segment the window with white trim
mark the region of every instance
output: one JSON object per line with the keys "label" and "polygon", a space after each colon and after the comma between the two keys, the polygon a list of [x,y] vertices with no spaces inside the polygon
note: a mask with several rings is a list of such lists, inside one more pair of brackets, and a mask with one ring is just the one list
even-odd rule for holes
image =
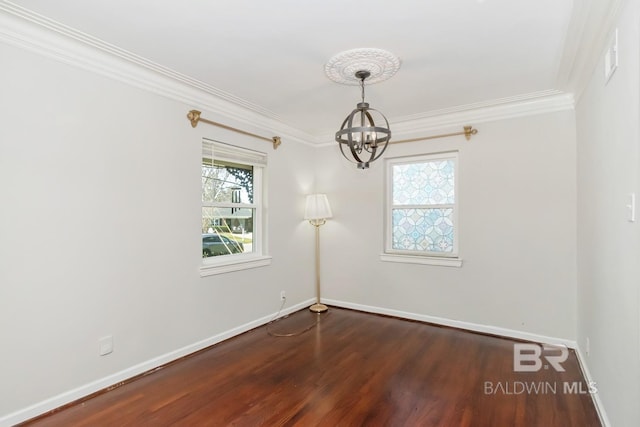
{"label": "window with white trim", "polygon": [[457,182],[458,152],[443,153],[388,159],[386,161],[387,182],[386,189],[386,212],[385,255],[438,258],[458,258],[458,206],[456,186]]}
{"label": "window with white trim", "polygon": [[[231,270],[227,267],[219,272],[224,272],[264,265],[264,263],[255,264],[264,254],[263,241],[263,176],[267,161],[267,154],[238,147],[212,140],[204,139],[202,145],[202,250],[203,264],[201,275],[218,274],[209,268],[213,267],[235,265]],[[248,262],[254,265],[242,266]]]}

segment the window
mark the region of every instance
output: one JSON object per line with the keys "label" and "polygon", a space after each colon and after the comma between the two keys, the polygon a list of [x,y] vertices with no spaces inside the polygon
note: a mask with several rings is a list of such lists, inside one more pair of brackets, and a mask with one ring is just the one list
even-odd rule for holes
{"label": "window", "polygon": [[458,258],[457,193],[456,189],[458,157],[456,152],[434,154],[391,159],[387,159],[387,185],[385,253],[382,258],[385,261],[409,262],[441,265],[460,266],[461,262]]}
{"label": "window", "polygon": [[203,264],[201,276],[260,266],[268,264],[268,257],[263,256],[263,192],[262,181],[267,158],[266,154],[233,146],[215,141],[203,140],[202,151],[202,250]]}

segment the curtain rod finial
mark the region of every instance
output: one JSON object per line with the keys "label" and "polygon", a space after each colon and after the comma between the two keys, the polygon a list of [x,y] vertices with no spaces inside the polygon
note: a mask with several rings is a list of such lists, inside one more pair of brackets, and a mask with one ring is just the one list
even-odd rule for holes
{"label": "curtain rod finial", "polygon": [[478,131],[471,126],[464,126],[464,134],[466,139],[469,140],[470,140],[471,136],[477,134]]}
{"label": "curtain rod finial", "polygon": [[273,136],[275,137],[272,137],[273,142],[273,146],[274,150],[278,148],[281,144],[281,138],[277,136]]}
{"label": "curtain rod finial", "polygon": [[200,119],[201,112],[196,110],[192,110],[188,113],[187,117],[190,121],[193,128],[195,128],[197,125]]}

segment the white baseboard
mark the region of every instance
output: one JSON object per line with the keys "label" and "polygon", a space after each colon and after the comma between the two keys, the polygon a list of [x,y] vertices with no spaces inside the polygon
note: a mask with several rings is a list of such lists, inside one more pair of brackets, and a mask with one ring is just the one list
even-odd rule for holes
{"label": "white baseboard", "polygon": [[[267,323],[276,317],[277,313],[269,315],[200,341],[144,362],[111,375],[58,395],[4,416],[0,417],[0,427],[8,427],[27,420],[136,376],[186,356]],[[576,350],[577,357],[587,382],[592,381],[591,376],[582,353],[575,341],[541,335],[498,327],[454,320],[438,317],[328,299],[323,299],[323,303],[332,306],[420,321],[478,332],[542,343],[567,346]],[[604,427],[611,427],[598,393],[592,395],[595,406]],[[285,316],[308,306],[313,303],[316,299],[309,299],[285,309],[280,313],[279,317]]]}
{"label": "white baseboard", "polygon": [[[605,427],[611,427],[611,424],[608,418],[599,394],[598,392],[591,394],[594,404],[602,425]],[[589,384],[593,383],[593,378],[586,362],[586,359],[579,346],[575,349],[579,364],[585,377],[585,381]],[[595,384],[597,389],[597,381]]]}
{"label": "white baseboard", "polygon": [[366,312],[386,315],[429,323],[452,327],[477,332],[501,336],[545,344],[558,345],[562,345],[574,349],[577,347],[576,341],[560,338],[541,335],[515,330],[493,326],[455,320],[433,316],[402,311],[385,308],[364,305],[342,301],[322,298],[322,302],[328,305],[332,306],[347,308]]}
{"label": "white baseboard", "polygon": [[12,413],[0,417],[0,427],[8,427],[35,417],[99,391],[151,370],[240,334],[265,324],[278,317],[285,316],[308,306],[316,300],[312,298],[282,310],[278,316],[276,312],[245,324],[211,337],[162,355],[77,388],[63,393]]}

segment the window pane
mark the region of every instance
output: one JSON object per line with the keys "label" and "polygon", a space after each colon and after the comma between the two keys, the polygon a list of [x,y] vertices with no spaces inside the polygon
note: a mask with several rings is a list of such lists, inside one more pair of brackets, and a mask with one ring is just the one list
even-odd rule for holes
{"label": "window pane", "polygon": [[253,167],[251,166],[219,161],[204,158],[202,164],[202,202],[244,203],[247,204],[253,203]]}
{"label": "window pane", "polygon": [[253,252],[253,239],[254,209],[246,208],[224,208],[202,207],[202,231],[203,245],[202,249],[203,257],[206,257]]}
{"label": "window pane", "polygon": [[454,186],[454,175],[455,173],[453,160],[442,160],[408,164],[399,164],[393,166],[393,205],[430,205],[451,204],[455,203]]}
{"label": "window pane", "polygon": [[447,208],[445,209],[393,209],[392,214],[392,248],[396,250],[418,251],[429,252],[453,252],[454,237],[453,222],[452,217],[453,213],[453,209]]}

